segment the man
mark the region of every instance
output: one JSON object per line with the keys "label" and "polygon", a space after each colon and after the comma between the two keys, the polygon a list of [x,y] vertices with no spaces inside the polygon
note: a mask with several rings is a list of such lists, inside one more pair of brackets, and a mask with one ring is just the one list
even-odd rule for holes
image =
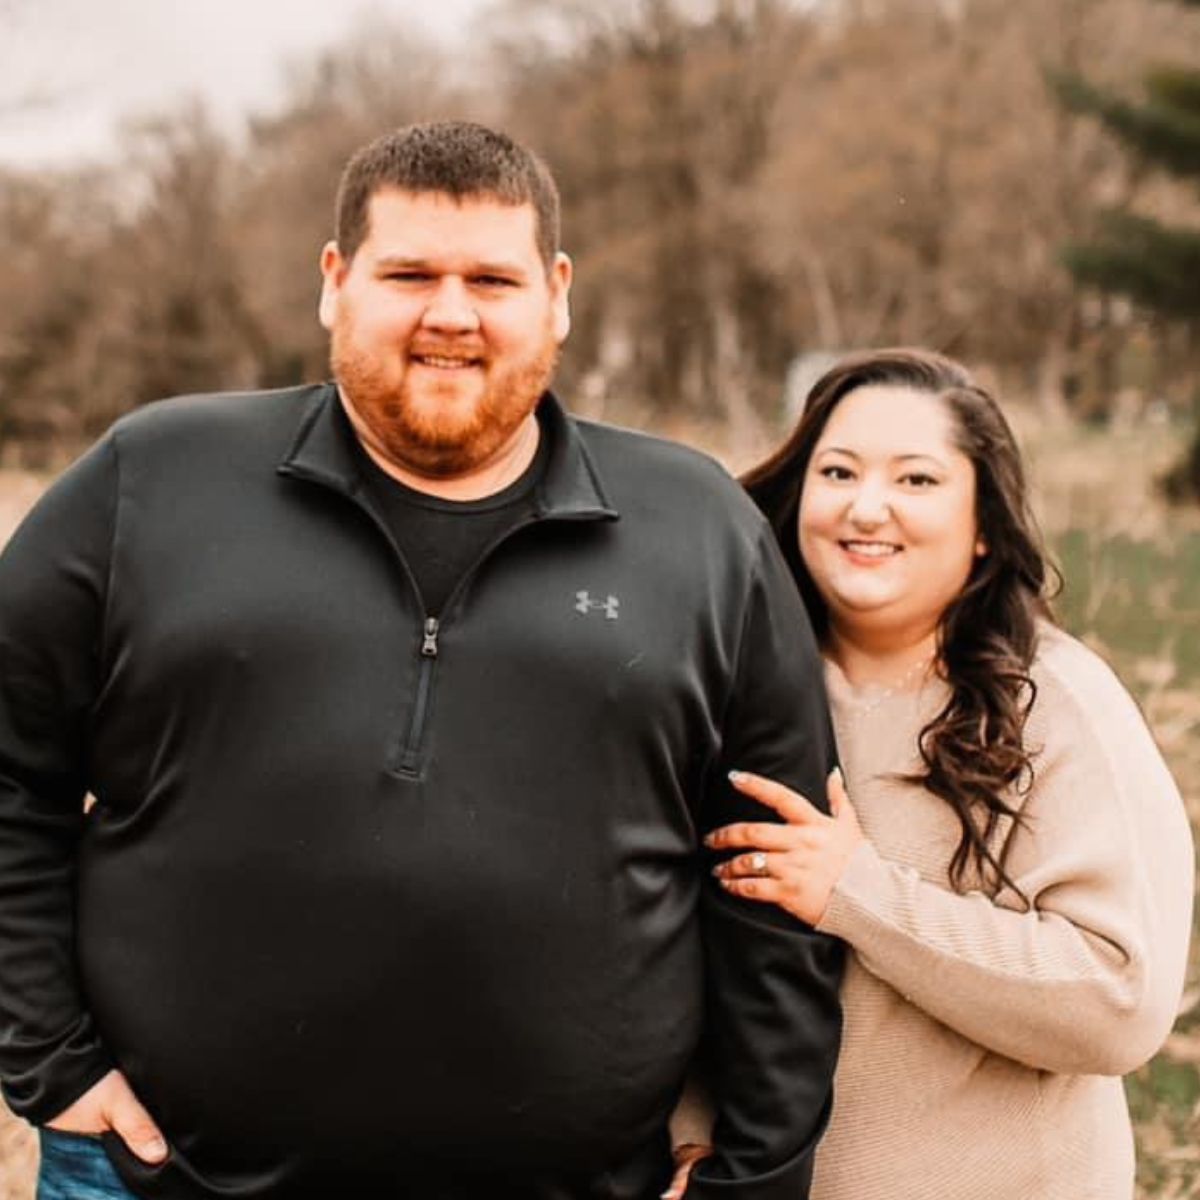
{"label": "man", "polygon": [[812,639],[769,530],[719,468],[679,446],[569,419],[546,388],[569,323],[570,262],[558,249],[557,194],[543,164],[507,138],[474,124],[414,125],[368,145],[349,162],[339,193],[336,240],[323,249],[320,317],[332,336],[333,385],[163,402],[126,417],[46,494],[0,558],[0,1055],[10,1105],[43,1128],[46,1158],[112,1163],[132,1195],[187,1200],[308,1196],[640,1200],[658,1194],[672,1173],[664,1124],[699,1043],[719,1101],[714,1155],[695,1172],[688,1195],[799,1199],[827,1108],[839,1027],[839,948],[804,926],[726,896],[706,878],[698,848],[705,830],[747,814],[725,778],[732,767],[768,774],[819,798],[834,757]]}

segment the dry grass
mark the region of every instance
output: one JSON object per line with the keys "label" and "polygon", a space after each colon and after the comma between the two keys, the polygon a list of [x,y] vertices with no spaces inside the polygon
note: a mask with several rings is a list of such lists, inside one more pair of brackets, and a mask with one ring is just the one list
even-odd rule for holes
{"label": "dry grass", "polygon": [[[1017,410],[1015,416],[1029,458],[1040,516],[1063,564],[1067,587],[1059,606],[1064,623],[1110,657],[1139,698],[1183,792],[1194,829],[1200,834],[1200,511],[1168,511],[1156,497],[1152,480],[1176,451],[1178,434],[1161,427],[1144,427],[1118,434],[1072,428],[1043,431],[1032,417]],[[1200,928],[1193,943],[1188,985],[1176,1030],[1156,1060],[1127,1081],[1139,1147],[1139,1200],[1197,1200],[1200,1196]],[[0,1111],[0,1200],[30,1200],[35,1149],[29,1128]],[[0,541],[6,537],[39,492],[42,482],[26,473],[0,471]],[[740,446],[726,456],[740,466],[755,456]],[[691,438],[721,450],[721,441],[709,430]]]}
{"label": "dry grass", "polygon": [[[1038,510],[1061,557],[1066,585],[1059,607],[1065,623],[1107,655],[1139,699],[1182,791],[1193,828],[1200,840],[1200,510],[1169,510],[1158,501],[1152,482],[1178,452],[1178,434],[1163,426],[1145,425],[1116,434],[1090,430],[1044,432],[1028,421],[1021,423],[1039,497]],[[1126,1082],[1139,1146],[1138,1200],[1177,1200],[1200,1197],[1200,911],[1194,929],[1188,982],[1175,1031],[1160,1055]]]}

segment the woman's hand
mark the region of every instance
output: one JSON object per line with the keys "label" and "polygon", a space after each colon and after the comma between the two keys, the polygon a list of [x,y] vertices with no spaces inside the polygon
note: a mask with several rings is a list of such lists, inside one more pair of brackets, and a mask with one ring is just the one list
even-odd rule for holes
{"label": "woman's hand", "polygon": [[669,1186],[661,1195],[661,1200],[681,1200],[685,1193],[691,1173],[696,1163],[712,1154],[713,1150],[712,1146],[695,1143],[685,1143],[674,1148],[675,1171]]}
{"label": "woman's hand", "polygon": [[714,850],[745,850],[714,868],[714,874],[725,890],[745,898],[779,905],[809,925],[817,925],[824,914],[831,895],[856,847],[866,840],[846,791],[840,770],[835,768],[826,781],[831,816],[822,813],[798,792],[759,776],[743,772],[730,772],[730,781],[737,790],[779,813],[788,824],[739,822],[716,830],[704,840]]}

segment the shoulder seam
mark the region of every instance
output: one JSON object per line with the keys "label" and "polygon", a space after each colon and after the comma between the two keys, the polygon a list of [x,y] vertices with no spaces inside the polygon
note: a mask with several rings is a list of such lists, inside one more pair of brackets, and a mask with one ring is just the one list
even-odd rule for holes
{"label": "shoulder seam", "polygon": [[100,665],[106,664],[109,658],[112,597],[114,593],[115,550],[121,503],[121,462],[118,430],[115,426],[108,436],[113,463],[113,476],[110,503],[110,527],[104,597],[101,613],[101,623],[99,635]]}

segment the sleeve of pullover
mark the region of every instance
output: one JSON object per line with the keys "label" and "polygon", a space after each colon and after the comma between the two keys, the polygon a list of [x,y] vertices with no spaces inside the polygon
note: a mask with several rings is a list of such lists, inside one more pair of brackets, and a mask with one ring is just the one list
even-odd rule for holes
{"label": "sleeve of pullover", "polygon": [[1026,825],[1014,832],[1008,870],[1031,904],[1027,912],[1008,891],[994,901],[980,892],[957,894],[882,856],[868,844],[859,848],[837,888],[820,927],[849,941],[864,966],[925,1011],[966,1038],[1036,1069],[1066,1073],[1121,1075],[1139,1066],[1157,1050],[1172,1025],[1182,988],[1191,915],[1194,862],[1190,831],[1178,792],[1137,708],[1105,665],[1081,645],[1056,633],[1051,663],[1034,664],[1038,693],[1027,733],[1037,752],[1033,787],[1025,806]]}
{"label": "sleeve of pullover", "polygon": [[[840,987],[844,946],[778,910],[731,897],[709,878],[701,900],[706,962],[706,1022],[703,1057],[717,1107],[713,1135],[714,1155],[697,1166],[686,1195],[693,1200],[723,1196],[762,1200],[801,1200],[809,1195],[813,1154],[828,1115],[841,1030]],[[796,590],[769,531],[764,531],[761,559],[745,613],[735,686],[726,712],[722,753],[703,812],[704,831],[735,821],[779,819],[734,791],[725,777],[728,769],[745,769],[780,780],[824,805],[826,776],[836,760],[819,655]]]}
{"label": "sleeve of pullover", "polygon": [[93,448],[43,496],[0,555],[0,1073],[10,1107],[34,1123],[45,1122],[70,1104],[111,1067],[80,993],[74,957],[75,861],[84,821],[83,804],[86,791],[84,732],[97,692],[101,635],[116,498],[115,448],[110,437]]}

